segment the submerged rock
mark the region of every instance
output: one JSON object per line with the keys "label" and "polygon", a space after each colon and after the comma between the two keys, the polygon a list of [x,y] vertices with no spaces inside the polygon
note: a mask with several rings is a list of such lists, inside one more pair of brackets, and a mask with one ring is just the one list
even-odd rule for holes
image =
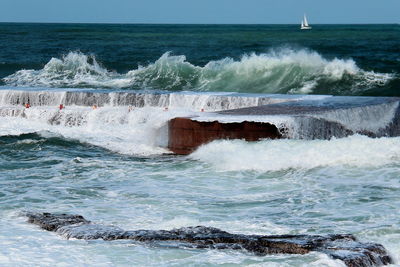
{"label": "submerged rock", "polygon": [[177,242],[176,246],[183,247],[214,249],[224,249],[245,250],[259,255],[278,254],[304,254],[314,251],[325,253],[334,259],[342,260],[346,265],[352,267],[379,266],[392,263],[392,260],[383,246],[376,243],[363,243],[358,241],[354,236],[349,234],[327,235],[323,236],[319,235],[276,235],[272,236],[254,235],[232,234],[216,228],[202,226],[188,227],[170,230],[144,230],[126,231],[118,227],[101,225],[90,222],[80,215],[57,214],[47,213],[27,213],[28,222],[38,225],[43,229],[56,232],[64,237],[88,240],[97,239],[101,239],[110,241],[123,239],[147,242],[157,242],[168,241]]}

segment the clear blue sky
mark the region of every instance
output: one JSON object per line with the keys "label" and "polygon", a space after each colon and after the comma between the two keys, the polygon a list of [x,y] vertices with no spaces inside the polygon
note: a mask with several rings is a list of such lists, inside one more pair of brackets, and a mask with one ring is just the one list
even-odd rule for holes
{"label": "clear blue sky", "polygon": [[291,23],[300,23],[303,12],[307,13],[310,23],[314,24],[321,23],[400,23],[400,0],[140,0],[11,0],[0,0],[0,21],[5,22],[79,22],[102,23],[254,23],[258,24]]}

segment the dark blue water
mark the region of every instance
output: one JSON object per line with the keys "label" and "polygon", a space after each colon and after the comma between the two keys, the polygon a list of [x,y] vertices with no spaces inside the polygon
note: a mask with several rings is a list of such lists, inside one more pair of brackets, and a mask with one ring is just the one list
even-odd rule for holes
{"label": "dark blue water", "polygon": [[[0,28],[0,71],[1,83],[20,86],[73,87],[114,88],[210,91],[228,91],[270,93],[298,93],[352,95],[399,95],[400,82],[400,25],[315,25],[311,31],[300,31],[298,25],[144,25],[106,24],[15,24],[1,23]],[[49,63],[52,57],[63,61]],[[34,71],[16,73],[22,69]],[[93,65],[93,61],[99,63],[99,68]]]}

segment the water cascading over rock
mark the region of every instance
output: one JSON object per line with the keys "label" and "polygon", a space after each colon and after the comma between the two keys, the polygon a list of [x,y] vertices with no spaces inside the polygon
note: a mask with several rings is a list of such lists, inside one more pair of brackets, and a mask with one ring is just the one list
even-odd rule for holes
{"label": "water cascading over rock", "polygon": [[[361,97],[286,95],[263,95],[228,93],[212,93],[123,91],[76,89],[40,89],[14,90],[5,88],[0,91],[0,116],[25,118],[30,121],[37,121],[51,125],[57,125],[69,127],[89,127],[93,120],[103,121],[104,125],[94,127],[115,127],[116,125],[138,129],[142,132],[152,131],[142,136],[149,136],[153,139],[148,141],[150,146],[166,147],[171,151],[178,154],[189,154],[202,145],[217,139],[243,139],[249,141],[255,141],[267,138],[311,139],[321,139],[340,138],[355,134],[366,135],[372,137],[400,136],[400,123],[399,98],[379,97]],[[135,114],[137,120],[128,112],[132,109],[144,109],[146,116]],[[92,106],[102,108],[104,112],[98,112],[93,116]],[[29,103],[32,107],[27,111],[22,104]],[[57,108],[61,103],[68,108],[62,110]],[[152,108],[154,112],[148,112],[147,108]]]}

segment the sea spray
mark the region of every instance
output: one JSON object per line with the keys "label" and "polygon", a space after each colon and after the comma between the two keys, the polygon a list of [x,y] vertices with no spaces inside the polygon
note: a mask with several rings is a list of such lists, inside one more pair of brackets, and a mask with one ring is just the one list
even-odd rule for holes
{"label": "sea spray", "polygon": [[[188,92],[174,93],[146,93],[137,91],[77,90],[15,90],[5,89],[0,91],[0,99],[1,135],[11,135],[46,131],[108,149],[119,153],[135,155],[146,155],[168,153],[169,132],[168,125],[171,119],[179,117],[191,118],[192,121],[228,123],[240,123],[245,121],[267,123],[275,125],[283,138],[298,139],[329,139],[333,137],[343,137],[358,133],[376,137],[389,136],[398,136],[397,118],[398,102],[395,98],[310,96],[264,95],[216,93],[192,93]],[[25,108],[22,103],[31,103],[31,108]],[[60,105],[66,108],[60,109]]]}
{"label": "sea spray", "polygon": [[319,167],[347,165],[353,167],[372,167],[383,166],[397,163],[400,159],[400,138],[378,138],[374,139],[365,136],[356,135],[345,138],[326,140],[266,140],[252,143],[240,140],[219,140],[203,146],[189,156],[192,158],[207,163],[221,171],[231,171],[252,170],[261,172],[276,171],[292,169],[311,169]]}
{"label": "sea spray", "polygon": [[173,115],[160,109],[148,108],[136,109],[129,112],[126,107],[118,108],[104,108],[93,110],[89,108],[68,107],[60,112],[57,108],[31,108],[23,111],[23,117],[19,113],[17,117],[4,117],[0,118],[0,135],[17,135],[35,132],[39,134],[49,132],[65,138],[75,140],[105,148],[118,153],[137,155],[147,155],[169,153],[165,148],[167,143],[167,134],[166,123]]}
{"label": "sea spray", "polygon": [[[26,210],[74,213],[82,214],[94,221],[108,223],[128,229],[169,229],[194,225],[217,227],[233,233],[262,234],[311,234],[352,233],[361,239],[383,244],[394,258],[397,265],[400,261],[399,210],[400,202],[399,161],[385,158],[386,152],[392,155],[398,144],[386,145],[383,138],[374,139],[360,136],[365,140],[363,151],[369,151],[370,143],[381,142],[383,162],[370,153],[372,165],[336,163],[337,157],[355,153],[344,150],[333,157],[331,151],[338,140],[322,141],[327,152],[316,150],[321,159],[298,159],[300,168],[292,168],[288,162],[279,171],[255,171],[249,168],[249,154],[235,150],[230,153],[241,157],[225,168],[219,168],[224,149],[218,150],[204,159],[171,155],[143,156],[135,143],[124,142],[134,138],[117,123],[102,118],[90,134],[87,125],[69,127],[64,124],[72,114],[92,114],[107,117],[108,108],[115,107],[122,114],[114,116],[123,122],[129,105],[134,105],[137,118],[144,118],[139,109],[151,108],[166,115],[181,107],[193,107],[193,112],[228,109],[263,104],[253,98],[242,100],[230,95],[230,99],[202,95],[180,96],[181,87],[215,91],[228,90],[247,92],[254,90],[269,92],[276,91],[270,78],[262,80],[254,74],[249,81],[235,81],[236,76],[216,82],[200,83],[199,75],[207,64],[225,59],[240,63],[243,55],[270,55],[269,48],[285,46],[290,50],[314,52],[329,63],[338,58],[338,64],[348,60],[347,69],[340,80],[325,78],[333,67],[320,79],[297,76],[300,80],[280,91],[295,93],[300,90],[314,94],[398,96],[400,85],[399,49],[400,45],[399,25],[319,25],[310,32],[300,31],[298,25],[202,25],[74,24],[2,23],[0,27],[2,48],[0,52],[0,79],[25,69],[28,77],[19,80],[24,88],[7,88],[11,90],[53,91],[40,94],[8,94],[0,106],[9,116],[0,118],[1,133],[9,136],[0,136],[0,266],[56,266],[62,264],[78,266],[194,266],[224,265],[247,266],[344,266],[324,255],[316,253],[300,256],[283,254],[278,256],[262,257],[233,250],[226,251],[178,249],[125,242],[84,242],[77,240],[67,241],[52,234],[46,235],[36,227],[30,225],[18,214]],[[67,55],[69,51],[82,51],[91,67],[84,70],[74,70],[70,77],[59,76],[58,81],[52,79],[53,73],[35,80],[52,57],[62,60],[62,53]],[[41,108],[49,109],[53,115],[58,113],[60,102],[66,103],[66,115],[50,124],[43,115],[42,122],[21,117],[15,113],[28,98],[32,103],[31,111]],[[52,83],[69,88],[74,81],[80,87],[108,88],[115,93],[94,96],[89,93],[75,94],[55,94],[59,89],[30,86],[31,82],[43,85]],[[287,145],[278,140],[273,142],[288,153],[278,153],[291,159],[301,141],[305,143],[304,149],[319,148],[316,141],[305,140],[289,141]],[[149,88],[173,90],[174,96],[166,97],[155,95],[159,90],[151,90],[153,95],[140,96],[141,90],[134,97],[128,89],[142,89],[144,84]],[[237,149],[255,146],[249,151],[264,157],[268,149],[262,153],[263,145],[238,141]],[[164,62],[147,71],[167,51],[172,51]],[[123,142],[126,154],[112,145],[109,140]],[[182,70],[171,65],[179,66],[180,56],[185,56],[186,65]],[[141,69],[145,72],[128,78],[128,71]],[[154,151],[147,139],[138,134],[137,138]],[[245,166],[243,170],[231,171],[233,163]],[[95,69],[92,54],[103,72]],[[168,65],[169,58],[175,55],[178,60]],[[90,106],[97,102],[99,108],[95,112]],[[132,128],[149,126],[128,123]],[[277,84],[293,80],[290,75]],[[376,114],[378,127],[384,121]],[[352,127],[362,125],[348,120]],[[323,160],[327,165],[314,167]],[[237,141],[226,141],[227,147]],[[354,151],[350,141],[347,150]],[[6,80],[0,80],[1,86],[6,85]],[[203,148],[212,148],[213,142]]]}
{"label": "sea spray", "polygon": [[108,70],[99,64],[94,56],[89,56],[80,52],[71,52],[59,59],[53,58],[40,70],[21,70],[3,79],[6,84],[14,86],[26,86],[98,88],[139,89],[156,89],[176,91],[186,90],[201,91],[215,91],[265,93],[280,93],[303,94],[323,90],[335,94],[358,94],[369,89],[385,85],[396,76],[391,73],[379,73],[372,71],[366,71],[358,67],[353,59],[327,59],[317,52],[306,49],[287,49],[273,49],[266,53],[258,54],[252,53],[243,55],[238,61],[230,57],[208,62],[205,66],[196,66],[187,61],[185,55],[173,55],[169,52],[165,53],[156,61],[147,65],[138,67],[126,73],[119,73]]}

